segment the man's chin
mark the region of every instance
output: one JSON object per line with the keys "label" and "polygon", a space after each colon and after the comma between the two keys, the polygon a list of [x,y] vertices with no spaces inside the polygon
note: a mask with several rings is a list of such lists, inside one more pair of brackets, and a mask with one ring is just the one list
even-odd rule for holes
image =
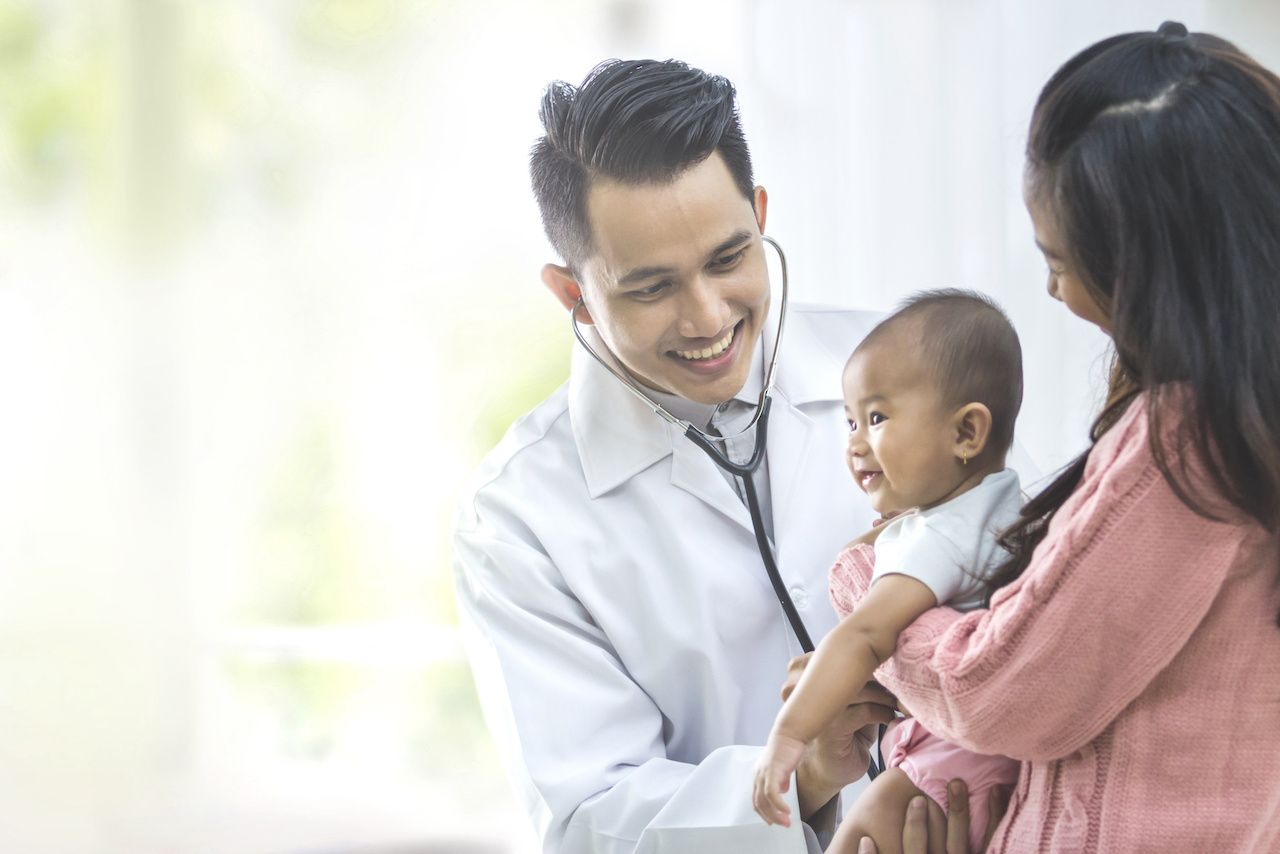
{"label": "man's chin", "polygon": [[676,395],[700,404],[717,405],[733,398],[741,391],[746,381],[745,371],[736,370],[722,377],[704,379],[684,377],[677,375],[668,377],[668,387],[673,388]]}

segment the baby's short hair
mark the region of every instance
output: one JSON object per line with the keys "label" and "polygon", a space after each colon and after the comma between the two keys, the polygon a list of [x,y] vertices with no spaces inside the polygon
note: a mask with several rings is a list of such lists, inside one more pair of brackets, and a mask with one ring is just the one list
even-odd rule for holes
{"label": "baby's short hair", "polygon": [[970,402],[983,403],[992,413],[990,448],[1003,457],[1012,445],[1015,422],[1021,405],[1023,389],[1021,348],[1017,334],[1005,313],[992,299],[976,292],[958,289],[939,289],[919,292],[909,297],[890,315],[879,323],[854,350],[855,354],[888,335],[900,334],[907,321],[914,321],[918,339],[917,346],[926,370],[933,379],[947,406],[958,406]]}

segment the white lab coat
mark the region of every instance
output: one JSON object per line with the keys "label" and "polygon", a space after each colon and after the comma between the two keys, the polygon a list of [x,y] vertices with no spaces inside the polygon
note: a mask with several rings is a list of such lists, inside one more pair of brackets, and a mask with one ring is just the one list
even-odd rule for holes
{"label": "white lab coat", "polygon": [[[575,344],[570,381],[512,428],[483,464],[461,500],[455,536],[456,580],[464,636],[489,727],[547,852],[670,852],[712,854],[818,851],[815,834],[796,820],[790,829],[766,826],[751,809],[750,792],[754,762],[780,706],[779,690],[789,659],[801,652],[764,571],[745,506],[703,452],[644,406]],[[840,377],[846,357],[879,317],[871,313],[796,305],[789,312],[769,426],[767,455],[779,570],[815,643],[837,620],[827,598],[827,571],[840,547],[869,527],[875,513],[844,467],[846,434]]]}

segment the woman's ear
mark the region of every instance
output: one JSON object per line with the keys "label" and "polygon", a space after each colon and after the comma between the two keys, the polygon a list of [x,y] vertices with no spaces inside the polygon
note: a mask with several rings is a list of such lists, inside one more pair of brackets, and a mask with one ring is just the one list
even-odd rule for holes
{"label": "woman's ear", "polygon": [[982,403],[972,402],[959,408],[953,416],[954,434],[954,455],[964,463],[981,455],[989,441],[992,425],[992,416],[988,407]]}
{"label": "woman's ear", "polygon": [[[565,309],[569,311],[574,311],[582,296],[581,287],[575,275],[569,268],[565,266],[548,263],[544,265],[541,271],[541,277],[544,284],[556,297]],[[577,311],[576,317],[579,322],[590,326],[593,322],[584,304]]]}

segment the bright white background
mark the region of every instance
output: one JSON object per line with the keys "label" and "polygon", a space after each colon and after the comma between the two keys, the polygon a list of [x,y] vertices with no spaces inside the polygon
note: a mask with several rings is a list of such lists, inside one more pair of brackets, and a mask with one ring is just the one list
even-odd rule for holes
{"label": "bright white background", "polygon": [[1043,294],[1044,274],[1020,200],[1021,147],[1034,95],[1056,66],[1096,38],[1173,19],[1232,38],[1272,67],[1280,67],[1280,15],[1267,2],[1023,2],[987,0],[711,0],[707,2],[312,0],[207,3],[172,0],[0,0],[0,642],[0,851],[60,852],[530,851],[532,846],[483,729],[453,629],[447,529],[458,483],[509,423],[565,378],[570,334],[536,272],[550,257],[527,186],[526,163],[542,87],[557,77],[575,82],[606,56],[679,57],[735,80],[759,180],[771,190],[769,230],[788,248],[796,299],[886,308],[918,287],[965,286],[990,292],[1010,311],[1025,344],[1027,393],[1018,436],[1045,473],[1079,451],[1101,387],[1103,340]]}

